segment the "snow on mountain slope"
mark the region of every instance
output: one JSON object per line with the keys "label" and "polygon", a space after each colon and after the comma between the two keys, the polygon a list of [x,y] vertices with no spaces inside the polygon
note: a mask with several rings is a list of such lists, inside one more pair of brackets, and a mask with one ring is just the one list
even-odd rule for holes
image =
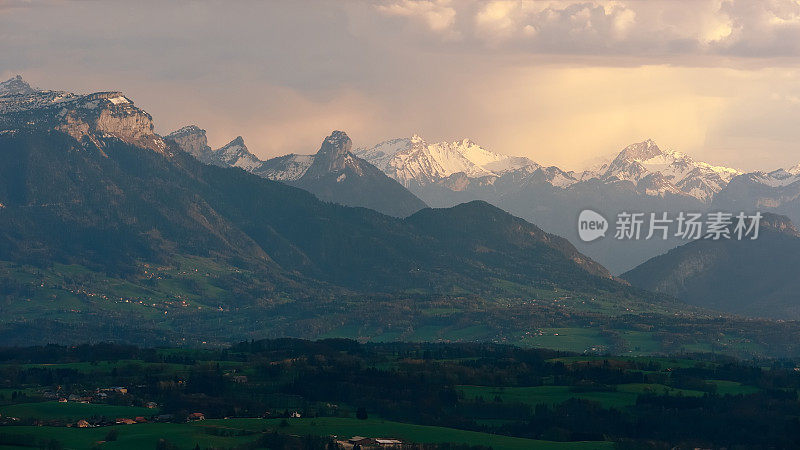
{"label": "snow on mountain slope", "polygon": [[51,129],[67,133],[78,141],[87,138],[98,143],[105,138],[114,138],[161,153],[167,149],[161,137],[154,132],[152,117],[147,113],[134,105],[133,101],[120,92],[98,92],[85,95],[80,95],[62,91],[46,91],[33,88],[19,76],[0,83],[0,129],[7,130],[23,128]]}
{"label": "snow on mountain slope", "polygon": [[737,170],[696,161],[681,152],[661,149],[650,139],[624,148],[613,161],[596,169],[578,174],[553,167],[545,168],[525,157],[510,156],[490,151],[467,139],[451,142],[428,143],[416,134],[410,138],[395,139],[383,142],[374,147],[358,149],[353,153],[369,161],[406,186],[439,184],[458,189],[463,189],[465,179],[455,184],[450,177],[461,172],[468,179],[483,179],[482,185],[492,184],[497,177],[514,174],[513,178],[521,182],[546,181],[559,188],[567,188],[581,181],[599,179],[605,183],[632,182],[640,193],[651,196],[662,196],[668,193],[694,197],[706,203],[733,178],[742,173]]}
{"label": "snow on mountain slope", "polygon": [[537,164],[527,158],[504,155],[487,150],[468,139],[450,142],[428,143],[417,134],[409,138],[402,138],[383,142],[369,149],[361,148],[354,151],[355,155],[368,161],[405,186],[416,184],[421,186],[438,182],[458,173],[463,173],[470,178],[476,178],[488,176],[496,176],[505,172],[526,167],[539,168]]}
{"label": "snow on mountain slope", "polygon": [[0,96],[23,95],[29,95],[34,93],[38,90],[32,88],[28,83],[24,81],[21,75],[17,75],[17,76],[6,81],[0,83]]}
{"label": "snow on mountain slope", "polygon": [[800,180],[800,174],[794,174],[789,171],[793,169],[780,169],[767,173],[759,171],[745,174],[744,176],[748,178],[751,182],[774,188],[783,187],[790,185]]}
{"label": "snow on mountain slope", "polygon": [[790,168],[782,169],[778,169],[771,172],[766,172],[758,171],[745,174],[749,181],[769,187],[773,187],[775,188],[788,186],[797,182],[800,181],[800,163]]}
{"label": "snow on mountain slope", "polygon": [[787,172],[792,175],[800,175],[800,163],[798,163],[798,164],[790,168],[784,170]]}
{"label": "snow on mountain slope", "polygon": [[263,161],[249,151],[241,135],[217,150],[211,150],[207,143],[206,132],[193,124],[167,135],[167,139],[205,163],[225,167],[237,167],[261,177],[286,183],[309,191],[321,199],[349,206],[366,207],[395,217],[405,217],[427,206],[424,202],[376,167],[351,153],[352,142],[345,132],[335,131],[323,141],[319,151],[314,155],[304,155],[290,154]]}
{"label": "snow on mountain slope", "polygon": [[273,158],[266,161],[258,168],[253,171],[257,175],[273,180],[282,181],[295,181],[299,179],[303,176],[314,161],[314,155],[307,155],[290,154]]}
{"label": "snow on mountain slope", "polygon": [[800,221],[800,167],[796,166],[788,169],[778,169],[771,172],[757,171],[743,174],[733,178],[730,182],[715,198],[715,206],[722,208],[751,210],[756,209],[764,209],[780,214],[788,215],[792,220]]}
{"label": "snow on mountain slope", "polygon": [[686,154],[668,149],[660,149],[653,140],[648,140],[630,145],[621,151],[619,155],[609,164],[602,167],[594,176],[605,182],[630,181],[641,191],[649,195],[657,195],[662,196],[669,193],[694,197],[704,202],[709,202],[733,177],[742,174],[738,170],[720,166],[714,166],[704,162],[696,162]]}
{"label": "snow on mountain slope", "polygon": [[369,208],[391,216],[406,217],[421,209],[426,208],[426,204],[398,182],[388,176],[380,169],[352,153],[352,141],[344,131],[335,131],[324,139],[318,152],[313,156],[313,161],[301,178],[291,184],[309,191],[321,199],[349,206],[360,206]]}
{"label": "snow on mountain slope", "polygon": [[260,159],[250,152],[246,146],[242,137],[239,136],[224,146],[218,149],[213,152],[216,159],[224,165],[241,168],[247,171],[252,172],[259,168],[264,163]]}
{"label": "snow on mountain slope", "polygon": [[413,144],[411,138],[398,138],[382,142],[371,148],[358,148],[352,151],[357,156],[368,161],[372,164],[385,172],[387,167],[389,167],[389,163],[398,153],[409,150]]}
{"label": "snow on mountain slope", "polygon": [[177,144],[180,149],[191,154],[204,163],[225,167],[237,167],[265,178],[281,181],[296,181],[307,171],[314,159],[314,155],[300,155],[290,154],[263,161],[250,152],[241,136],[237,137],[227,144],[213,151],[208,145],[206,131],[195,125],[189,125],[169,134],[164,138]]}

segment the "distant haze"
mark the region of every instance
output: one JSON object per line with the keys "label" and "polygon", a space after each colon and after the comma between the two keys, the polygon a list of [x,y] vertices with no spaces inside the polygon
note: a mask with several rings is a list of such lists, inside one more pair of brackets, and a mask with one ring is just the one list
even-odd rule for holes
{"label": "distant haze", "polygon": [[800,161],[800,7],[794,1],[617,1],[489,2],[485,1],[301,2],[125,2],[0,0],[0,75],[4,79],[19,73],[37,87],[75,91],[121,90],[154,116],[160,134],[193,122],[208,131],[210,145],[217,147],[242,134],[251,150],[262,159],[287,153],[314,153],[331,130],[346,130],[357,147],[418,133],[430,141],[470,138],[488,149],[570,169],[582,168],[647,137],[706,161],[748,170],[793,166]]}

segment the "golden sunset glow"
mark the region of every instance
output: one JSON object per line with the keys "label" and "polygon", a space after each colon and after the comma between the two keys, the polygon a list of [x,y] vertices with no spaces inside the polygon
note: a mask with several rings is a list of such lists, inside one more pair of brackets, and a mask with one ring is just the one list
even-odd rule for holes
{"label": "golden sunset glow", "polygon": [[[251,151],[263,158],[290,153],[311,153],[332,129],[346,129],[357,146],[370,146],[385,139],[420,134],[431,140],[473,139],[489,149],[571,169],[586,167],[633,142],[648,138],[712,162],[722,160],[746,171],[794,165],[800,158],[796,143],[800,137],[800,83],[798,59],[800,36],[800,8],[795,2],[510,2],[399,1],[368,5],[321,3],[312,10],[288,3],[273,5],[199,5],[188,12],[177,6],[163,6],[159,16],[145,21],[142,10],[132,11],[127,19],[114,4],[75,5],[67,11],[57,2],[32,6],[22,1],[0,5],[0,25],[7,50],[0,55],[0,78],[22,73],[36,84],[80,91],[99,85],[124,89],[157,118],[156,129],[164,134],[191,122],[207,128],[211,144],[221,146],[237,135],[246,136]],[[64,45],[91,41],[91,49],[60,49],[58,39],[45,39],[37,31],[65,18],[84,24],[85,31],[71,33]],[[151,28],[137,32],[146,39],[129,39],[125,20]],[[101,19],[109,15],[120,16],[115,25]],[[110,38],[100,41],[87,37],[99,33]],[[221,26],[221,22],[241,24],[237,27]]]}

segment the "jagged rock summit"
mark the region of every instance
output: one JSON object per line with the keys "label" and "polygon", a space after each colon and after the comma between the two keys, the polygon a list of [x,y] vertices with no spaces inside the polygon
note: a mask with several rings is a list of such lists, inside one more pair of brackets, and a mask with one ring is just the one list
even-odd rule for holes
{"label": "jagged rock summit", "polygon": [[332,172],[337,172],[349,167],[358,170],[359,166],[351,152],[352,146],[352,142],[345,132],[341,131],[335,131],[324,140],[312,163],[304,175],[304,177],[315,178],[320,178]]}
{"label": "jagged rock summit", "polygon": [[195,125],[187,125],[165,136],[166,139],[177,144],[180,149],[192,155],[204,163],[210,164],[215,163],[212,150],[208,145],[206,131]]}
{"label": "jagged rock summit", "polygon": [[237,167],[267,179],[284,182],[307,190],[324,200],[349,206],[362,206],[393,216],[404,217],[428,206],[420,199],[366,161],[356,157],[351,151],[353,143],[344,131],[335,131],[323,140],[321,147],[315,155],[301,155],[291,154],[263,161],[250,152],[240,135],[219,149],[213,150],[209,147],[205,130],[195,125],[189,125],[167,135],[166,139],[173,142],[180,148],[205,163],[225,167]]}
{"label": "jagged rock summit", "polygon": [[173,142],[182,150],[190,154],[202,162],[223,167],[238,167],[254,173],[260,168],[263,162],[250,152],[247,148],[241,135],[217,150],[212,150],[208,143],[206,131],[195,125],[188,125],[167,135],[165,139]]}
{"label": "jagged rock summit", "polygon": [[28,95],[37,92],[25,81],[24,81],[21,75],[16,75],[16,76],[4,82],[0,83],[0,96],[21,95]]}
{"label": "jagged rock summit", "polygon": [[425,203],[396,181],[389,177],[376,167],[351,153],[352,142],[345,132],[335,131],[324,139],[319,150],[314,156],[311,164],[302,176],[292,184],[312,192],[320,199],[350,206],[361,206],[376,210],[385,214],[400,217],[405,217],[427,207]]}
{"label": "jagged rock summit", "polygon": [[253,173],[256,169],[260,168],[263,163],[260,159],[250,152],[241,136],[238,136],[230,142],[222,147],[214,151],[214,155],[216,159],[221,165],[241,168]]}

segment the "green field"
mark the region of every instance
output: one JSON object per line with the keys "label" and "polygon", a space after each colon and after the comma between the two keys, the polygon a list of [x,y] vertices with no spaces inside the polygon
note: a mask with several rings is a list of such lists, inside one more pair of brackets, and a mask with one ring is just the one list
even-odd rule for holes
{"label": "green field", "polygon": [[[159,439],[164,438],[177,445],[182,449],[193,449],[198,443],[202,448],[209,447],[231,447],[255,440],[253,435],[244,436],[226,437],[208,434],[203,428],[194,426],[190,424],[137,424],[92,428],[42,427],[32,427],[16,426],[0,427],[0,433],[7,435],[22,435],[31,437],[31,441],[54,439],[62,443],[64,448],[77,450],[95,448],[98,442],[103,441],[108,433],[114,428],[118,431],[117,441],[103,443],[97,448],[127,450],[154,449]],[[0,446],[0,449],[6,450],[13,447]]]}
{"label": "green field", "polygon": [[648,356],[604,356],[583,355],[579,356],[571,356],[555,358],[548,360],[554,362],[561,362],[565,364],[570,364],[607,361],[611,362],[618,361],[636,363],[656,364],[662,370],[681,368],[690,368],[712,366],[716,364],[707,362],[685,358],[679,358]]}
{"label": "green field", "polygon": [[549,328],[541,330],[541,335],[537,334],[531,334],[522,339],[518,344],[525,347],[549,348],[557,350],[579,352],[588,351],[602,351],[607,348],[610,344],[607,338],[603,337],[600,330],[595,328],[581,328],[574,327],[570,328]]}
{"label": "green field", "polygon": [[717,390],[716,393],[720,395],[747,395],[759,392],[759,388],[742,384],[737,382],[724,380],[708,380],[717,386]]}
{"label": "green field", "polygon": [[75,402],[60,403],[52,401],[47,402],[23,403],[0,406],[0,415],[5,416],[21,418],[76,420],[85,419],[91,417],[105,417],[111,419],[122,417],[130,418],[140,416],[148,417],[158,414],[158,409],[150,409],[142,407],[132,407],[101,404],[87,404]]}
{"label": "green field", "polygon": [[[101,441],[112,428],[118,431],[117,441],[101,443],[103,449],[135,450],[153,448],[160,438],[166,438],[183,449],[193,449],[198,443],[202,449],[209,446],[229,447],[252,441],[262,432],[275,432],[296,435],[338,436],[343,439],[356,435],[374,437],[392,437],[415,443],[464,443],[489,446],[497,450],[550,449],[610,449],[615,445],[611,442],[573,442],[565,443],[525,439],[438,427],[415,425],[374,419],[364,420],[345,418],[314,418],[310,419],[286,419],[288,426],[280,426],[281,419],[230,419],[210,420],[186,424],[148,424],[80,429],[60,427],[30,427],[12,426],[0,428],[0,434],[33,436],[37,439],[57,439],[68,449],[89,449]],[[209,433],[210,429],[220,429],[233,433],[245,433],[237,436],[219,436]],[[5,450],[12,447],[0,447]]]}
{"label": "green field", "polygon": [[493,402],[497,397],[505,403],[520,403],[534,406],[539,404],[556,405],[573,398],[587,400],[599,403],[605,408],[621,408],[634,405],[639,394],[648,393],[690,396],[701,396],[704,392],[682,389],[674,389],[660,384],[623,384],[615,386],[616,390],[608,391],[573,392],[569,386],[504,387],[476,386],[459,386],[458,390],[463,394],[464,398],[473,401],[481,398],[486,402]]}
{"label": "green field", "polygon": [[361,420],[349,418],[330,418],[298,419],[287,419],[289,427],[279,428],[280,419],[261,420],[257,419],[206,420],[201,426],[215,425],[248,430],[261,430],[265,427],[276,427],[283,432],[299,435],[336,435],[346,438],[356,435],[372,437],[392,437],[416,443],[440,443],[444,442],[491,446],[496,450],[576,448],[584,449],[601,448],[613,448],[614,444],[610,442],[558,442],[542,441],[497,435],[439,427],[416,425],[375,419]]}

